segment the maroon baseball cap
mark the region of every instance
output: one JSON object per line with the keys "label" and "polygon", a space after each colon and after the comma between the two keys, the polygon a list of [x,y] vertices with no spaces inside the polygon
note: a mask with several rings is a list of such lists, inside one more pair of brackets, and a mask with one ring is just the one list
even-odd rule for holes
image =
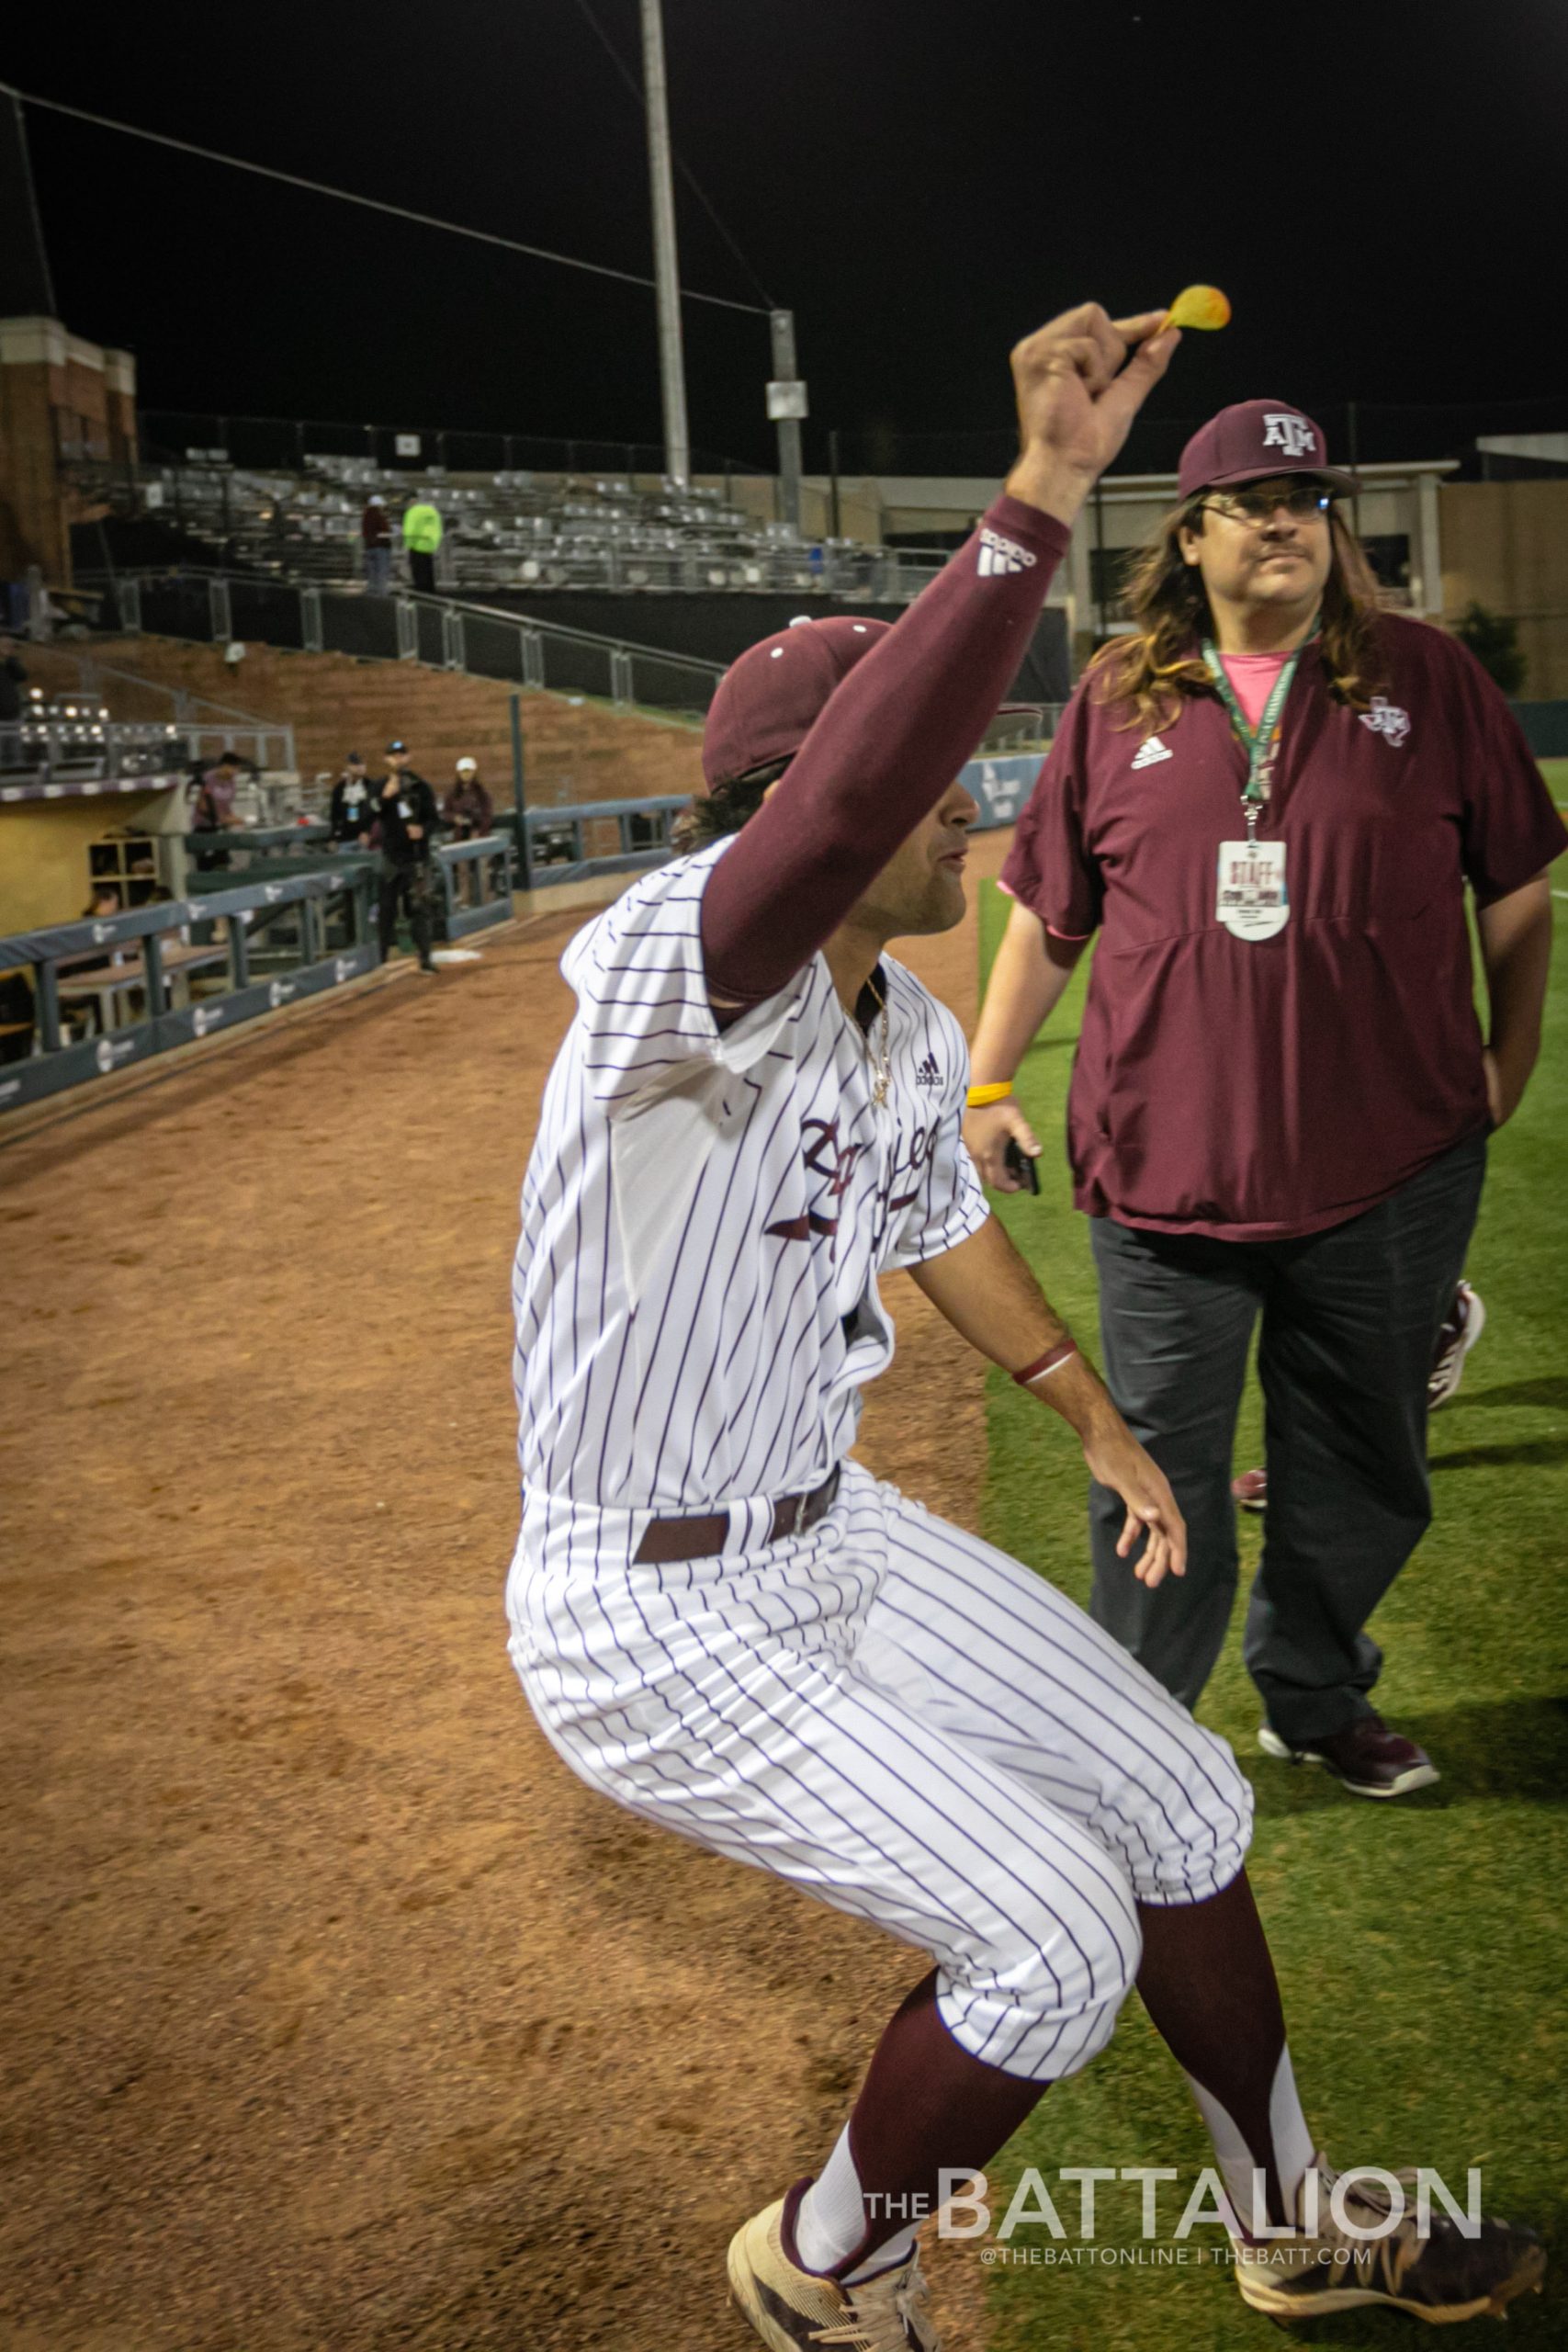
{"label": "maroon baseball cap", "polygon": [[702,754],[704,775],[709,790],[795,753],[848,672],[889,632],[891,623],[835,616],[798,620],[747,650],[722,677],[706,717]]}
{"label": "maroon baseball cap", "polygon": [[1202,489],[1233,485],[1297,472],[1314,476],[1331,489],[1349,493],[1358,486],[1352,477],[1327,465],[1326,441],[1321,428],[1304,413],[1282,401],[1264,399],[1235,404],[1223,410],[1193,435],[1181,453],[1177,492],[1182,500]]}

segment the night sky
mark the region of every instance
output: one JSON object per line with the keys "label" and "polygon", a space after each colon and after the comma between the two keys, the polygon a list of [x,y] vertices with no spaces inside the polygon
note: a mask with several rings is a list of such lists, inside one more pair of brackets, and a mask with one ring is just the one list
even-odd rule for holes
{"label": "night sky", "polygon": [[[852,454],[876,434],[978,434],[1008,424],[1007,347],[1020,334],[1077,298],[1139,309],[1203,278],[1230,293],[1236,319],[1223,336],[1189,339],[1158,399],[1172,420],[1261,392],[1313,405],[1518,401],[1559,392],[1568,191],[1568,11],[1562,0],[1254,0],[1245,6],[1140,0],[664,0],[673,140],[757,273],[750,277],[679,183],[682,280],[691,288],[793,306],[812,401],[808,463],[836,424]],[[406,227],[29,110],[28,126],[60,308],[73,331],[137,351],[146,405],[654,441],[660,432],[652,294]],[[9,29],[3,72],[17,86],[419,209],[637,271],[652,267],[642,117],[573,0],[264,0],[259,7],[126,10],[87,37],[57,11],[26,11]],[[766,319],[685,305],[692,436],[700,447],[768,463]],[[591,0],[634,71],[639,59],[636,0]]]}

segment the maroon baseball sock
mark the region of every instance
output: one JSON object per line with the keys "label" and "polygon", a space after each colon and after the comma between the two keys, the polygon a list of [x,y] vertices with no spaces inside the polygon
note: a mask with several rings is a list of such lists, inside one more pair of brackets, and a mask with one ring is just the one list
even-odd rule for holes
{"label": "maroon baseball sock", "polygon": [[1278,1985],[1269,1951],[1245,1871],[1220,1894],[1194,1905],[1137,1905],[1145,1945],[1136,1986],[1155,2026],[1187,2075],[1211,2132],[1233,2207],[1245,2230],[1253,2220],[1252,2171],[1259,2167],[1265,2176],[1269,2221],[1277,2224],[1294,2222],[1299,2182],[1313,2156],[1313,2144],[1295,2091]]}
{"label": "maroon baseball sock", "polygon": [[848,2124],[828,2165],[801,2201],[785,2231],[786,2251],[806,2267],[845,2277],[886,2267],[906,2257],[919,2224],[938,2210],[940,2173],[983,2169],[1031,2112],[1049,2084],[1011,2075],[964,2052],[940,2018],[934,1970],[910,1993],[887,2026],[877,2046]]}
{"label": "maroon baseball sock", "polygon": [[[940,2019],[933,1971],[909,1995],[883,2033],[846,2129],[829,2159],[785,2223],[786,2250],[807,2268],[850,2277],[904,2259],[920,2222],[937,2211],[942,2171],[983,2170],[1023,2122],[1049,2085],[1008,2075],[964,2052]],[[1269,2221],[1294,2222],[1296,2192],[1314,2149],[1295,2091],[1278,1985],[1263,1928],[1244,1871],[1220,1894],[1195,1905],[1138,1905],[1145,1948],[1136,1984],[1151,2018],[1186,2074],[1212,2134],[1228,2196],[1244,2230],[1253,2223],[1253,2171],[1262,2171]]]}

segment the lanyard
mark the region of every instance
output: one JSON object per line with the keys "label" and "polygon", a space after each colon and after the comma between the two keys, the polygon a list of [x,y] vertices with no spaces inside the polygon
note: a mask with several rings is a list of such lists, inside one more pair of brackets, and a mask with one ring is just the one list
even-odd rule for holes
{"label": "lanyard", "polygon": [[[1269,797],[1271,774],[1278,752],[1282,711],[1297,670],[1303,647],[1296,648],[1282,667],[1269,693],[1256,729],[1248,724],[1213,642],[1205,639],[1202,645],[1203,660],[1229,717],[1234,730],[1248,757],[1247,775],[1241,795],[1249,841],[1255,840],[1259,811]],[[1306,643],[1316,631],[1315,618]]]}

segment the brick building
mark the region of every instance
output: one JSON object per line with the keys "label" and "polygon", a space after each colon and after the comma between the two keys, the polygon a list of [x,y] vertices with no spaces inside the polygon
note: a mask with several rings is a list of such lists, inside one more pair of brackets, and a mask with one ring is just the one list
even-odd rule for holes
{"label": "brick building", "polygon": [[22,580],[35,567],[51,585],[71,584],[71,525],[90,518],[95,509],[73,469],[105,462],[134,463],[136,452],[136,362],[129,352],[105,349],[73,334],[61,322],[31,181],[20,104],[10,96],[0,100],[0,219],[6,226],[0,243],[0,580]]}

